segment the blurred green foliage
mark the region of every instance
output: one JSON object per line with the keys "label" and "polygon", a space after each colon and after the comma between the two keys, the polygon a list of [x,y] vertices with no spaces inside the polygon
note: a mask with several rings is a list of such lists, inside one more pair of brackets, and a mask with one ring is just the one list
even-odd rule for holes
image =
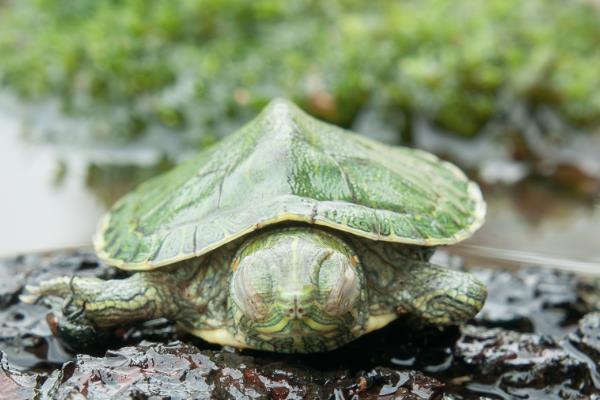
{"label": "blurred green foliage", "polygon": [[315,115],[343,126],[350,126],[367,104],[375,104],[389,115],[404,115],[389,122],[405,138],[415,115],[422,116],[447,131],[466,136],[475,135],[491,118],[501,118],[507,104],[517,103],[532,107],[548,107],[574,126],[586,128],[600,123],[600,10],[590,2],[553,0],[418,0],[412,1],[304,0],[274,1],[260,0],[102,0],[6,0],[0,3],[0,83],[29,99],[59,98],[65,113],[103,122],[89,129],[98,138],[130,140],[155,128],[180,133],[184,143],[202,144],[239,126],[276,95],[290,98]]}
{"label": "blurred green foliage", "polygon": [[150,165],[125,164],[89,163],[86,168],[86,185],[91,191],[102,203],[108,207],[115,203],[119,198],[133,189],[140,183],[145,181],[154,176],[171,169],[175,164],[165,157]]}

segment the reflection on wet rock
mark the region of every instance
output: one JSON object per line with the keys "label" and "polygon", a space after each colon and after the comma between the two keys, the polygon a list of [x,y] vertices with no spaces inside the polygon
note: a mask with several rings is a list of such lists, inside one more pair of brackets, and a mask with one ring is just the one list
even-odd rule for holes
{"label": "reflection on wet rock", "polygon": [[581,347],[583,351],[590,355],[594,358],[595,362],[600,364],[600,312],[595,312],[587,315],[581,320],[580,319],[578,330],[570,335],[569,339],[577,345]]}
{"label": "reflection on wet rock", "polygon": [[45,394],[53,398],[64,399],[80,393],[92,398],[103,399],[118,397],[128,398],[167,397],[173,399],[198,398],[247,399],[265,398],[278,399],[323,398],[356,398],[371,399],[380,396],[398,399],[441,399],[443,384],[416,371],[396,371],[385,368],[376,368],[367,372],[353,373],[341,371],[334,374],[276,363],[265,363],[254,358],[231,352],[201,351],[196,347],[178,342],[163,344],[142,342],[138,345],[107,352],[105,357],[98,358],[79,354],[74,362],[65,364],[61,370],[53,372],[44,386],[50,388]]}
{"label": "reflection on wet rock", "polygon": [[579,394],[590,394],[595,391],[587,365],[571,355],[550,336],[486,328],[466,325],[463,330],[463,335],[456,345],[455,354],[458,359],[466,364],[471,371],[477,376],[479,381],[487,383],[491,386],[485,389],[485,384],[479,383],[469,386],[473,390],[483,392],[492,392],[498,389],[512,396],[536,395],[543,399],[543,395],[558,397],[568,394],[568,399]]}
{"label": "reflection on wet rock", "polygon": [[484,307],[475,319],[478,324],[490,327],[500,327],[521,332],[535,332],[559,337],[572,330],[571,326],[583,315],[587,308],[582,303],[578,295],[577,285],[579,280],[575,275],[536,267],[524,267],[517,271],[495,270],[480,270],[475,274],[488,286],[488,298]]}
{"label": "reflection on wet rock", "polygon": [[38,393],[39,384],[44,380],[40,375],[23,373],[17,371],[9,365],[5,354],[0,350],[0,399],[30,399],[35,397]]}
{"label": "reflection on wet rock", "polygon": [[[99,399],[168,397],[172,398],[283,399],[466,399],[477,398],[504,399],[517,398],[544,399],[548,398],[589,399],[600,389],[600,378],[597,368],[600,357],[600,322],[595,281],[539,267],[528,267],[515,271],[478,269],[475,273],[489,285],[489,300],[483,311],[474,321],[461,327],[415,329],[405,318],[327,354],[292,355],[247,351],[239,352],[209,344],[181,332],[171,322],[161,319],[115,329],[106,340],[78,354],[69,354],[51,334],[48,312],[60,313],[60,304],[28,305],[18,302],[25,285],[56,276],[76,274],[113,279],[124,274],[98,262],[94,254],[85,250],[44,255],[19,257],[0,262],[0,400],[35,397],[64,399],[85,396]],[[463,268],[460,258],[440,253],[436,257],[437,262]]]}

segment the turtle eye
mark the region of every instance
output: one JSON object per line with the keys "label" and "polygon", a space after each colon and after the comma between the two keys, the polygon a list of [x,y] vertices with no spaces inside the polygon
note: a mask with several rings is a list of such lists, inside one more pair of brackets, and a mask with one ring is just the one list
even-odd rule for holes
{"label": "turtle eye", "polygon": [[249,319],[258,320],[265,318],[269,308],[267,299],[271,297],[272,285],[266,270],[256,258],[251,257],[250,259],[243,259],[234,266],[234,270],[231,282],[231,288],[230,292],[232,300],[237,306]]}
{"label": "turtle eye", "polygon": [[360,283],[356,268],[348,257],[338,252],[332,252],[321,264],[318,281],[321,292],[325,298],[325,302],[324,311],[331,315],[336,316],[342,315],[350,311],[358,299],[360,292]]}

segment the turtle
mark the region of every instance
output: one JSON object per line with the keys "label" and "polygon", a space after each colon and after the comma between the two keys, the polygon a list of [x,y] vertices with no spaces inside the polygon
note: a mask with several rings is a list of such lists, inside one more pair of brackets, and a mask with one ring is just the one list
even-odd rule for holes
{"label": "turtle", "polygon": [[254,119],[229,136],[163,174],[146,181],[120,199],[102,219],[93,243],[101,261],[131,273],[123,279],[104,280],[90,277],[59,277],[28,287],[27,301],[49,298],[65,301],[60,324],[74,330],[87,326],[102,329],[160,317],[170,319],[189,332],[211,343],[282,353],[309,353],[333,350],[406,314],[409,325],[456,326],[474,317],[486,300],[486,286],[471,274],[428,262],[436,247],[453,244],[471,236],[484,222],[486,206],[479,187],[454,165],[419,149],[388,145],[316,119],[289,100],[275,98]]}

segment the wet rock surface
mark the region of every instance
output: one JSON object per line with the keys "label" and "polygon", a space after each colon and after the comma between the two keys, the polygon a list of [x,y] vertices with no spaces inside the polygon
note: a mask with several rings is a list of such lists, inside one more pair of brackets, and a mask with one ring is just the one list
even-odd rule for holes
{"label": "wet rock surface", "polygon": [[501,330],[497,328],[491,329],[467,325],[463,329],[463,335],[456,344],[455,353],[458,362],[465,364],[471,373],[477,377],[476,381],[467,385],[468,389],[481,392],[490,395],[500,391],[514,397],[528,398],[534,396],[541,398],[581,398],[596,391],[591,380],[590,372],[586,363],[574,357],[549,336]]}
{"label": "wet rock surface", "polygon": [[524,332],[532,332],[561,337],[571,331],[579,319],[586,313],[594,309],[594,305],[589,304],[582,299],[582,289],[579,284],[579,280],[573,275],[539,267],[525,267],[516,271],[496,270],[480,270],[473,272],[476,276],[486,283],[488,287],[488,296],[485,306],[475,319],[475,323],[485,326],[502,328]]}
{"label": "wet rock surface", "polygon": [[73,252],[57,254],[50,256],[20,256],[13,259],[5,260],[0,263],[0,349],[5,353],[9,360],[22,368],[43,368],[62,363],[73,357],[66,352],[52,335],[50,328],[46,321],[49,309],[41,305],[32,305],[19,302],[18,297],[23,291],[26,285],[31,285],[47,279],[72,274],[91,276],[107,279],[115,278],[121,275],[120,271],[99,263],[92,252]]}
{"label": "wet rock surface", "polygon": [[43,380],[41,376],[34,374],[30,374],[22,373],[11,368],[4,353],[0,352],[0,386],[1,388],[0,397],[8,399],[33,398],[37,395],[37,388]]}
{"label": "wet rock surface", "polygon": [[[92,252],[63,252],[49,255],[20,257],[0,262],[0,398],[108,398],[221,398],[242,399],[265,398],[279,399],[310,398],[337,399],[463,399],[480,398],[503,399],[513,398],[536,399],[599,399],[600,387],[598,364],[600,360],[600,315],[595,288],[600,286],[594,281],[538,267],[523,268],[515,272],[479,269],[474,272],[489,285],[489,301],[477,318],[461,328],[430,328],[414,331],[403,319],[328,354],[290,355],[222,349],[180,332],[169,321],[157,320],[115,330],[107,342],[90,351],[72,355],[51,334],[52,317],[48,317],[48,308],[42,305],[25,305],[18,298],[26,285],[56,276],[76,274],[109,278],[118,277],[121,273],[98,262]],[[446,264],[460,264],[448,257]]]}
{"label": "wet rock surface", "polygon": [[596,363],[600,363],[600,312],[595,312],[586,315],[579,323],[578,329],[569,336],[569,340],[593,359]]}
{"label": "wet rock surface", "polygon": [[369,371],[351,374],[346,371],[334,371],[322,372],[310,369],[289,366],[278,362],[265,363],[256,358],[225,351],[206,350],[201,352],[197,347],[179,342],[160,344],[143,341],[137,345],[107,352],[105,356],[100,358],[79,354],[74,361],[67,363],[59,370],[53,372],[39,389],[44,395],[59,399],[72,398],[80,393],[91,398],[145,398],[151,396],[174,399],[202,398],[245,399],[267,398],[274,399],[335,398],[362,398],[441,399],[443,392],[443,384],[416,371],[397,371],[385,368],[376,368]]}

